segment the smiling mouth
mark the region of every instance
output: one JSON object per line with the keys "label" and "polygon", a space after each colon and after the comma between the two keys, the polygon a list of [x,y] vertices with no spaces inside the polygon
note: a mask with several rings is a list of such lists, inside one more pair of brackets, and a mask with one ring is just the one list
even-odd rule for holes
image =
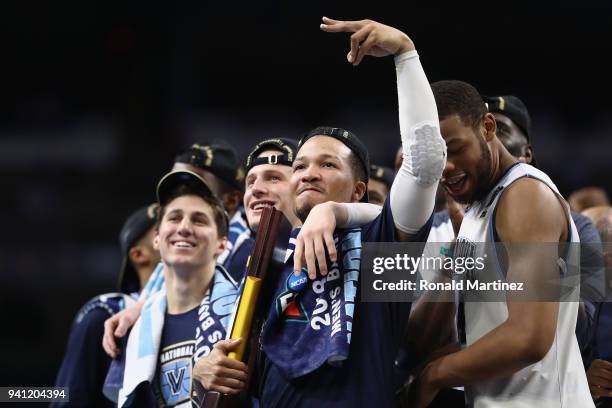
{"label": "smiling mouth", "polygon": [[443,183],[448,191],[452,194],[457,194],[461,192],[465,186],[465,183],[467,179],[466,173],[459,175],[443,179]]}
{"label": "smiling mouth", "polygon": [[182,248],[180,249],[189,248],[194,248],[196,245],[193,243],[187,241],[181,240],[177,241],[175,241],[171,242],[172,246],[176,248]]}
{"label": "smiling mouth", "polygon": [[256,211],[261,211],[265,208],[272,207],[276,204],[272,201],[259,201],[254,203],[250,205],[251,210]]}

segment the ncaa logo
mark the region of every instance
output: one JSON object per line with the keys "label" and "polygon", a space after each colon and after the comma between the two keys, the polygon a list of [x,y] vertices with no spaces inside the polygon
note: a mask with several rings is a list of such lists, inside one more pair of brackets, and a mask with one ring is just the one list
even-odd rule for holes
{"label": "ncaa logo", "polygon": [[302,272],[298,277],[293,274],[289,277],[288,282],[288,288],[292,291],[297,292],[302,290],[305,286],[307,282],[307,276]]}

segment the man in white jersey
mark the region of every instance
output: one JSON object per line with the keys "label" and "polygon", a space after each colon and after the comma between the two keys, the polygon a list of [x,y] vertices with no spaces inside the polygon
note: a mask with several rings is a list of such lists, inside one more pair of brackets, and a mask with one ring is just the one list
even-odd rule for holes
{"label": "man in white jersey", "polygon": [[[426,407],[441,388],[465,386],[468,407],[593,407],[574,332],[578,302],[527,302],[509,301],[505,302],[466,302],[465,311],[467,346],[461,350],[436,359],[427,364],[415,382],[412,395],[414,407]],[[477,90],[470,85],[459,81],[441,81],[432,85],[439,114],[442,135],[447,145],[448,157],[442,181],[451,198],[469,205],[459,232],[457,252],[462,242],[481,243],[551,243],[578,242],[576,229],[569,215],[569,208],[548,176],[531,166],[521,163],[508,152],[497,137],[495,116],[488,112]],[[552,277],[544,273],[556,267],[547,263],[549,258],[542,256],[541,246],[533,245],[518,256],[509,249],[505,281],[522,282],[537,285]],[[578,259],[565,259],[569,264],[578,265]]]}

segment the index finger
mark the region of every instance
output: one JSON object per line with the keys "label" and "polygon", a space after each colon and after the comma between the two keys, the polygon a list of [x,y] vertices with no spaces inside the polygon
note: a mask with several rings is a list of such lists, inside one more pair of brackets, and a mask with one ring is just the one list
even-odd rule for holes
{"label": "index finger", "polygon": [[301,272],[302,268],[303,252],[303,240],[299,235],[296,240],[293,259],[294,261],[294,275],[299,276]]}
{"label": "index finger", "polygon": [[363,21],[348,21],[334,20],[323,16],[322,20],[323,22],[320,26],[321,29],[326,32],[355,32],[362,28],[366,23]]}
{"label": "index finger", "polygon": [[241,371],[246,373],[248,370],[247,366],[244,362],[228,357],[224,356],[222,357],[221,357],[217,364],[220,366],[227,368]]}
{"label": "index finger", "polygon": [[103,339],[102,343],[105,350],[111,357],[115,358],[118,354],[118,350],[113,333],[115,329],[114,326],[115,321],[111,317],[104,322],[104,330]]}

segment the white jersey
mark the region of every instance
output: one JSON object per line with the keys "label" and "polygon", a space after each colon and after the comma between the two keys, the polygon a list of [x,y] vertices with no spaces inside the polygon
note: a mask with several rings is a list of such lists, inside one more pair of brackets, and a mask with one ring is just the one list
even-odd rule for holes
{"label": "white jersey", "polygon": [[[543,359],[505,378],[492,380],[465,387],[467,406],[476,408],[503,407],[524,408],[539,407],[572,408],[594,407],[575,334],[578,302],[559,302],[559,310],[555,338],[550,349]],[[537,179],[546,184],[560,199],[565,204],[555,185],[545,173],[527,164],[518,163],[510,168],[497,184],[483,200],[476,202],[467,210],[460,229],[456,251],[460,251],[460,246],[465,243],[493,243],[495,209],[505,189],[513,182],[524,177]],[[506,321],[509,315],[506,302],[465,302],[465,328],[467,346],[471,345],[486,334]],[[579,243],[578,233],[569,213],[569,207],[565,205],[567,214],[570,242]],[[572,245],[565,261],[574,265],[579,265],[579,251],[576,245]],[[489,257],[486,262],[486,268],[495,268],[496,259]],[[478,278],[479,271],[475,270],[474,278]],[[580,291],[578,281],[575,291]]]}

